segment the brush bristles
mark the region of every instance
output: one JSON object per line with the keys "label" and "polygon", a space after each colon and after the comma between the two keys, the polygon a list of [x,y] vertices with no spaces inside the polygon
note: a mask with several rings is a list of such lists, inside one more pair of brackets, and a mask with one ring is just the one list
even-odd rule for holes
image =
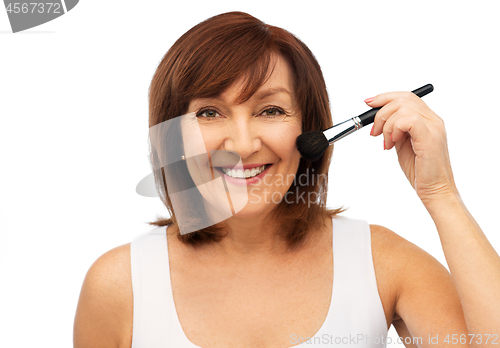
{"label": "brush bristles", "polygon": [[314,161],[321,157],[322,155],[328,147],[329,143],[322,131],[312,131],[310,132],[304,133],[299,136],[296,141],[296,146],[302,157],[310,161]]}

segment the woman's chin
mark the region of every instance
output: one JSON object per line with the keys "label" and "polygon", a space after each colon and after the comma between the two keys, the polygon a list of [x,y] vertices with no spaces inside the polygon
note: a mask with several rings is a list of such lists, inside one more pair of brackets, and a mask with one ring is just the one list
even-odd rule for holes
{"label": "woman's chin", "polygon": [[275,204],[267,204],[259,203],[257,204],[249,202],[244,208],[237,212],[234,216],[238,218],[251,219],[262,217],[264,216],[262,215],[269,213],[275,206]]}

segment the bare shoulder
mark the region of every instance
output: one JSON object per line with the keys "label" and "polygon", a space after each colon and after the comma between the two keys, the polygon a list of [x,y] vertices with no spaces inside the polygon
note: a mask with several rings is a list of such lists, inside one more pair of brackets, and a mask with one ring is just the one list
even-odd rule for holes
{"label": "bare shoulder", "polygon": [[100,256],[90,267],[83,282],[74,322],[74,348],[80,348],[100,346],[105,347],[130,347],[132,332],[133,300],[130,261],[130,242],[112,249]]}
{"label": "bare shoulder", "polygon": [[370,225],[372,248],[372,253],[374,261],[378,264],[386,267],[390,267],[392,270],[403,269],[408,266],[409,263],[415,263],[415,261],[420,261],[424,259],[429,262],[433,263],[432,259],[440,265],[438,261],[424,250],[399,235],[386,227],[378,225]]}
{"label": "bare shoulder", "polygon": [[[424,250],[386,227],[378,225],[370,225],[372,245],[372,253],[377,281],[381,278],[386,286],[390,287],[391,293],[397,297],[410,278],[414,279],[419,276],[422,277],[430,273],[436,273],[446,278],[449,274],[445,267],[431,255]],[[395,312],[395,319],[399,319],[399,315]]]}
{"label": "bare shoulder", "polygon": [[458,334],[463,333],[467,334],[461,303],[449,272],[438,260],[424,250],[385,227],[377,225],[370,225],[372,240],[372,252],[377,280],[382,279],[382,283],[390,294],[393,314],[392,322],[401,337],[409,336],[411,331],[414,337],[424,337],[452,331]]}
{"label": "bare shoulder", "polygon": [[402,287],[409,278],[414,279],[417,277],[436,276],[451,279],[448,271],[441,263],[426,251],[387,228],[379,225],[370,225],[372,241],[372,251],[375,267],[382,267],[389,269],[398,275],[392,278],[398,278],[397,286]]}

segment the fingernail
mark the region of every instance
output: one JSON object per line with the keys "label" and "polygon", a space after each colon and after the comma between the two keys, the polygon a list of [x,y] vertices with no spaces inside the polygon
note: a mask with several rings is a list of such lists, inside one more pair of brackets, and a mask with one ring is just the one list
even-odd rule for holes
{"label": "fingernail", "polygon": [[383,143],[384,143],[384,150],[386,150],[385,143],[385,139]]}
{"label": "fingernail", "polygon": [[374,125],[373,125],[371,130],[370,135],[373,135],[374,129]]}
{"label": "fingernail", "polygon": [[393,141],[392,136],[392,132],[391,134],[391,138],[390,136],[391,141]]}
{"label": "fingernail", "polygon": [[376,97],[370,97],[372,98],[368,98],[364,100],[365,103],[369,103],[373,101],[375,98]]}

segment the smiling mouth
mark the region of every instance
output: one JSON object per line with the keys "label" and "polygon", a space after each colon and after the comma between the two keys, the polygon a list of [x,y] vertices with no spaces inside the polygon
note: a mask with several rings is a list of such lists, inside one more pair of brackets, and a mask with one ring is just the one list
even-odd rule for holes
{"label": "smiling mouth", "polygon": [[246,169],[245,170],[239,169],[233,169],[225,167],[214,167],[218,170],[224,174],[233,178],[238,179],[249,179],[257,176],[263,172],[265,170],[273,164],[265,164],[265,165],[258,167]]}

